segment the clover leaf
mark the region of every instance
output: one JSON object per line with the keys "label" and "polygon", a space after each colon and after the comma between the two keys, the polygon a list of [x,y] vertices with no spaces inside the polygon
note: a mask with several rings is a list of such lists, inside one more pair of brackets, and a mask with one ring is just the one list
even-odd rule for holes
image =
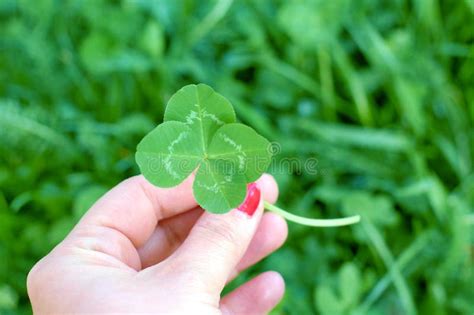
{"label": "clover leaf", "polygon": [[205,210],[215,213],[224,213],[242,203],[245,198],[247,184],[259,178],[268,167],[271,161],[271,155],[269,149],[269,142],[249,127],[242,124],[235,123],[235,114],[231,105],[226,99],[204,84],[186,86],[173,95],[168,104],[165,113],[165,121],[146,136],[138,145],[136,159],[142,173],[153,184],[160,187],[169,187],[176,186],[197,169],[193,190],[196,200]]}
{"label": "clover leaf", "polygon": [[[172,187],[178,185],[192,173],[196,172],[193,187],[193,193],[196,200],[203,209],[213,213],[224,213],[240,205],[245,200],[247,184],[257,180],[266,170],[271,162],[270,143],[250,127],[236,122],[235,112],[230,102],[207,85],[186,85],[171,97],[165,110],[164,121],[142,139],[137,147],[136,160],[141,172],[148,181],[159,187]],[[322,227],[347,225],[360,221],[358,216],[328,220],[304,218],[287,212],[265,201],[265,208],[299,224]]]}
{"label": "clover leaf", "polygon": [[190,127],[197,137],[195,145],[204,155],[213,135],[220,127],[228,123],[236,123],[236,118],[234,110],[230,102],[221,95],[217,93],[210,87],[204,84],[187,85],[174,94],[169,101],[165,110],[164,121],[179,121],[184,123]]}
{"label": "clover leaf", "polygon": [[256,133],[252,128],[241,124],[234,123],[223,126],[217,130],[213,137],[208,149],[207,155],[197,173],[193,189],[197,201],[204,208],[212,212],[224,212],[238,206],[245,199],[246,193],[246,184],[254,181],[260,177],[266,170],[271,161],[271,154],[269,150],[270,143],[264,138]]}
{"label": "clover leaf", "polygon": [[199,148],[195,145],[197,137],[189,126],[184,123],[175,121],[170,121],[159,125],[141,140],[137,147],[136,160],[142,173],[151,183],[159,187],[172,187],[177,185],[183,181],[198,166],[202,160],[202,153]]}

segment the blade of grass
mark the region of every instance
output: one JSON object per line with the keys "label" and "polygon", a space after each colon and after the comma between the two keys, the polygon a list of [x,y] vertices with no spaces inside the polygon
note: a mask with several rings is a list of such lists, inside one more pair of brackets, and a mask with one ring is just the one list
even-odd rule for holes
{"label": "blade of grass", "polygon": [[295,122],[298,129],[304,130],[321,139],[339,145],[346,145],[365,148],[395,152],[406,152],[411,146],[411,140],[403,133],[392,130],[383,129],[367,128],[345,125],[320,122],[321,121],[316,122],[312,120],[300,118]]}
{"label": "blade of grass", "polygon": [[[431,239],[434,231],[430,230],[425,232],[421,235],[417,237],[413,243],[401,254],[394,264],[401,272],[420,255],[420,254],[426,247]],[[356,313],[364,314],[368,313],[370,308],[382,295],[389,287],[393,281],[393,277],[388,271],[377,283],[358,308]]]}
{"label": "blade of grass", "polygon": [[362,153],[346,148],[337,147],[324,141],[310,140],[306,141],[290,139],[287,139],[280,137],[278,142],[281,144],[281,149],[287,154],[294,154],[303,153],[316,155],[321,164],[330,165],[332,170],[353,171],[358,172],[362,171],[366,174],[371,174],[375,176],[386,177],[394,176],[397,172],[397,170],[387,165],[386,160]]}
{"label": "blade of grass", "polygon": [[267,55],[260,57],[259,62],[265,67],[274,72],[279,74],[288,79],[294,83],[298,86],[312,94],[316,99],[321,100],[321,88],[318,82],[313,79],[304,73],[297,69],[291,65],[282,61]]}
{"label": "blade of grass", "polygon": [[368,98],[364,88],[362,80],[353,67],[346,53],[342,49],[339,45],[335,45],[333,50],[335,58],[336,63],[349,86],[349,88],[356,106],[359,119],[363,125],[368,126],[373,125],[373,120],[372,115],[370,110],[370,106]]}
{"label": "blade of grass", "polygon": [[66,148],[70,150],[74,149],[69,139],[58,131],[47,125],[34,119],[34,117],[29,117],[16,103],[8,101],[0,100],[0,106],[2,109],[2,115],[0,115],[0,126],[2,131],[1,133],[6,132],[4,136],[13,135],[20,135],[26,137],[34,137],[39,138],[46,142],[53,147],[62,148]]}
{"label": "blade of grass", "polygon": [[189,37],[189,42],[191,46],[198,41],[208,33],[226,14],[229,10],[234,0],[221,0],[216,2],[215,6],[212,9],[205,17],[192,31]]}
{"label": "blade of grass", "polygon": [[[320,84],[308,75],[304,73],[290,64],[286,63],[271,56],[267,54],[268,55],[260,55],[257,59],[261,66],[266,68],[286,78],[291,82],[314,96],[316,100],[322,101],[322,90]],[[339,106],[340,107],[347,107],[351,105],[347,101],[335,94],[334,105],[335,110],[340,110]]]}
{"label": "blade of grass", "polygon": [[331,66],[331,56],[326,48],[321,47],[318,51],[318,60],[320,73],[321,89],[322,98],[324,103],[324,107],[325,115],[327,120],[334,121],[336,117],[335,103],[334,84],[332,71]]}
{"label": "blade of grass", "polygon": [[400,301],[404,308],[407,315],[416,315],[417,313],[411,293],[407,284],[388,247],[380,233],[372,223],[367,220],[362,221],[362,225],[376,251],[379,255],[387,268],[400,298]]}

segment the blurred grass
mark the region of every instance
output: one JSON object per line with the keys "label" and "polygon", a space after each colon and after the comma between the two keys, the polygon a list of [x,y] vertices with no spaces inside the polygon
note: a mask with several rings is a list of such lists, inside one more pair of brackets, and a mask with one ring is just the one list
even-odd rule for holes
{"label": "blurred grass", "polygon": [[272,170],[281,185],[280,203],[293,212],[315,217],[331,217],[355,213],[363,215],[363,223],[350,228],[320,230],[290,225],[290,236],[286,246],[236,281],[240,283],[260,270],[279,270],[287,281],[287,294],[274,314],[473,314],[474,288],[473,262],[474,156],[474,3],[470,0],[375,1],[323,0],[251,1],[79,0],[0,0],[0,314],[29,313],[25,284],[27,271],[62,238],[95,199],[119,181],[138,172],[132,155],[140,138],[162,119],[164,106],[172,93],[187,83],[206,82],[232,100],[240,119],[283,147],[276,161],[289,157],[304,161],[309,158],[318,159],[318,174]]}

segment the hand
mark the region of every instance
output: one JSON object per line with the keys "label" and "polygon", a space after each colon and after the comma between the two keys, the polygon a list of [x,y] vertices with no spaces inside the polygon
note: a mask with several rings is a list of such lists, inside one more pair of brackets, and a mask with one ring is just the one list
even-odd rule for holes
{"label": "hand", "polygon": [[269,312],[280,300],[284,291],[284,282],[277,272],[266,272],[256,277],[222,298],[220,294],[226,284],[242,271],[276,250],[285,240],[287,233],[286,223],[280,216],[270,213],[264,213],[260,193],[268,202],[275,202],[278,192],[274,178],[265,174],[257,182],[256,189],[249,190],[246,202],[241,208],[248,213],[235,209],[226,214],[218,215],[203,212],[198,206],[192,195],[192,176],[176,188],[168,189],[156,188],[140,176],[127,179],[103,196],[87,213],[61,244],[33,267],[28,277],[28,291],[34,312],[38,314],[107,313],[212,314],[263,314]]}

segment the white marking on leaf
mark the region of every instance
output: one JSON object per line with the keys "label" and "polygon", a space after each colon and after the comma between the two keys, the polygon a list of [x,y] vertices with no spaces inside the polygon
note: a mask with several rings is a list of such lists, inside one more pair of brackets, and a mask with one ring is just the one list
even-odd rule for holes
{"label": "white marking on leaf", "polygon": [[219,189],[217,183],[211,186],[206,185],[199,182],[198,181],[198,186],[209,191],[214,192],[212,193],[217,193]]}
{"label": "white marking on leaf", "polygon": [[224,186],[231,182],[232,182],[232,176],[226,176],[223,181],[220,182],[210,186],[208,185],[206,185],[200,182],[196,182],[199,187],[216,194],[218,193],[220,189],[219,187]]}
{"label": "white marking on leaf", "polygon": [[188,115],[185,118],[186,124],[190,125],[194,123],[194,121],[202,121],[204,117],[205,118],[209,118],[210,120],[214,122],[218,125],[222,125],[226,124],[215,115],[216,114],[209,113],[204,109],[201,108],[199,104],[194,104],[194,105],[197,109],[197,111],[190,111]]}
{"label": "white marking on leaf", "polygon": [[225,142],[229,144],[236,150],[238,154],[237,155],[239,162],[239,170],[242,172],[245,166],[245,157],[247,156],[245,152],[242,150],[242,146],[236,143],[235,141],[225,134],[220,134],[220,136],[224,141]]}
{"label": "white marking on leaf", "polygon": [[[245,166],[245,157],[241,155],[238,155],[239,165],[239,170],[242,171]],[[245,155],[244,151],[243,154]]]}
{"label": "white marking on leaf", "polygon": [[167,149],[169,153],[164,160],[164,165],[165,169],[173,178],[177,179],[181,178],[173,168],[171,162],[171,157],[174,153],[174,146],[175,146],[180,142],[187,138],[189,134],[186,132],[181,132],[175,140],[173,140],[167,148]]}
{"label": "white marking on leaf", "polygon": [[206,110],[202,110],[202,117],[209,118],[217,124],[219,125],[223,125],[225,123],[219,119],[216,115],[208,113]]}
{"label": "white marking on leaf", "polygon": [[187,124],[189,125],[194,123],[194,120],[201,120],[197,112],[193,111],[191,111],[185,118]]}

